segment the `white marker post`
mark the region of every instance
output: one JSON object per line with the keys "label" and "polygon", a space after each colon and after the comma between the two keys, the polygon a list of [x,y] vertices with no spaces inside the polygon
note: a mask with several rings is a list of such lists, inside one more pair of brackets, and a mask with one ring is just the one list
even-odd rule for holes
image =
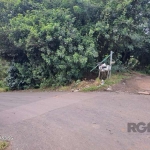
{"label": "white marker post", "polygon": [[110,70],[109,79],[111,77],[111,73],[112,63],[112,58],[113,52],[111,50],[110,55]]}

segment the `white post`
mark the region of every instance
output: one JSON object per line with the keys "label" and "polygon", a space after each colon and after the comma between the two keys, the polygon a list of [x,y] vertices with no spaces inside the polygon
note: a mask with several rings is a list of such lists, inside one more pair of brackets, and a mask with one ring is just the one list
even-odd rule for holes
{"label": "white post", "polygon": [[110,70],[109,79],[111,77],[111,73],[112,63],[112,58],[113,52],[111,50],[110,55]]}

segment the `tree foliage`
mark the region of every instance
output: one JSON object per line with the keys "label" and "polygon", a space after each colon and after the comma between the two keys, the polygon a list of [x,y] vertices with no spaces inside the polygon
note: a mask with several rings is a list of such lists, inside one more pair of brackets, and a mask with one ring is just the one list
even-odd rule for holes
{"label": "tree foliage", "polygon": [[123,0],[120,4],[120,0],[50,0],[52,1],[42,0],[35,1],[19,0],[11,1],[1,0],[0,3],[1,12],[0,16],[1,24],[0,35],[1,39],[0,44],[0,56],[11,62],[13,62],[7,78],[9,85],[12,89],[20,89],[32,87],[49,86],[53,85],[57,86],[69,83],[73,80],[75,80],[83,78],[95,64],[107,55],[111,50],[115,52],[115,56],[118,60],[122,55],[122,63],[126,62],[125,56],[129,54],[138,59],[142,66],[150,64],[149,58],[150,54],[150,4],[148,0]]}

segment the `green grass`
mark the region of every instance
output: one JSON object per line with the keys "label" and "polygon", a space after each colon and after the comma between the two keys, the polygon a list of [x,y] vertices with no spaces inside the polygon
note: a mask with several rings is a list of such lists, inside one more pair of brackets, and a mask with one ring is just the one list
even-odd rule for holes
{"label": "green grass", "polygon": [[[101,82],[100,82],[99,78],[96,79],[92,81],[90,80],[85,80],[81,81],[79,80],[75,81],[71,84],[66,86],[53,87],[45,88],[40,88],[39,91],[41,90],[44,91],[73,91],[78,90],[82,92],[90,92],[95,91],[106,90],[108,87],[118,83],[122,80],[131,77],[131,74],[129,73],[115,73],[117,74],[112,74],[111,78],[106,80],[105,79],[105,83],[104,85],[100,85]],[[37,91],[39,90],[37,89],[35,90]],[[1,87],[0,90],[1,92]],[[34,90],[36,89],[32,89]],[[5,92],[5,89],[4,90]]]}
{"label": "green grass", "polygon": [[[124,74],[117,73],[119,74],[113,74],[110,79],[105,80],[105,81],[104,85],[97,85],[99,86],[95,85],[91,86],[87,88],[84,88],[80,91],[85,92],[95,91],[107,89],[108,87],[113,85],[119,83],[121,80],[126,79],[132,76],[128,73]],[[97,78],[96,80],[98,80]]]}
{"label": "green grass", "polygon": [[0,92],[5,92],[9,90],[9,89],[5,84],[3,80],[0,80]]}
{"label": "green grass", "polygon": [[90,86],[92,87],[84,88],[80,91],[85,92],[91,92],[89,91],[93,92],[91,91],[96,91],[100,89],[100,87],[98,86]]}
{"label": "green grass", "polygon": [[5,92],[5,89],[4,88],[0,88],[0,92]]}
{"label": "green grass", "polygon": [[9,146],[9,142],[5,141],[0,141],[0,150],[4,150]]}
{"label": "green grass", "polygon": [[0,92],[5,92],[9,91],[9,88],[7,87],[2,87],[4,88],[0,88]]}

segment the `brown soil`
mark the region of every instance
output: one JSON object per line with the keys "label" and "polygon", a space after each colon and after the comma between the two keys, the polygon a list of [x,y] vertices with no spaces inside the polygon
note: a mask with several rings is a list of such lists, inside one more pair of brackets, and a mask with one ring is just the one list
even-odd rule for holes
{"label": "brown soil", "polygon": [[149,92],[150,94],[150,76],[138,73],[133,72],[132,75],[132,77],[131,78],[122,80],[121,82],[117,84],[112,86],[113,91],[129,92],[130,93],[146,92]]}

